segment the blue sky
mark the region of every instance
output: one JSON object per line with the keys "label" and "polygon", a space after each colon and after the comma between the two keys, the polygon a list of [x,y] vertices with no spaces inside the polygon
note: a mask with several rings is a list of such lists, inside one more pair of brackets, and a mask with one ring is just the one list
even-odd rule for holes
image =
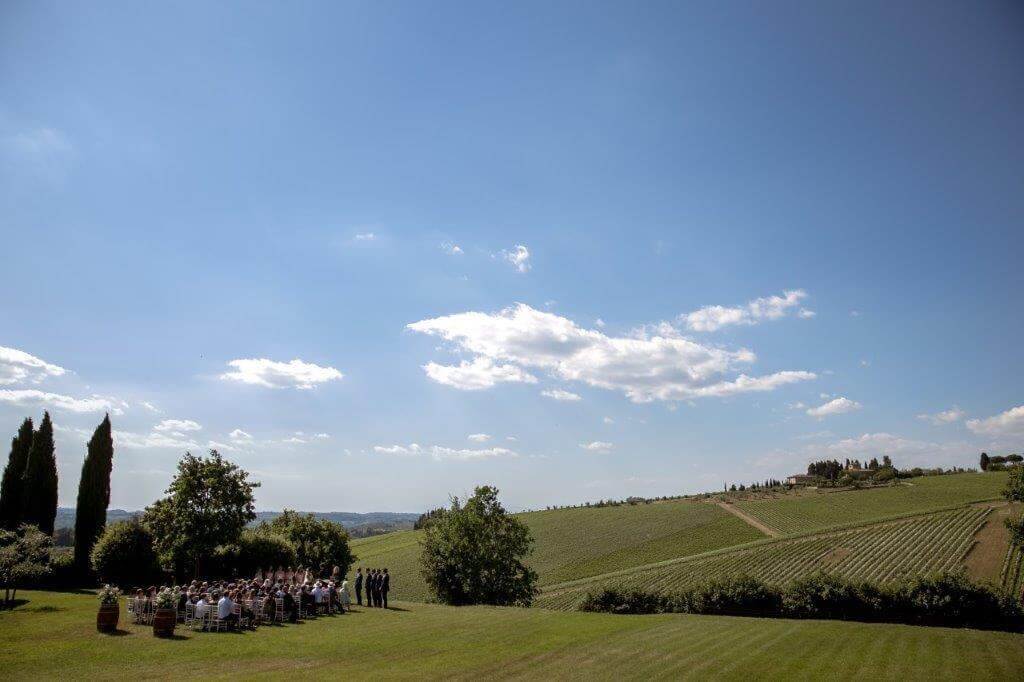
{"label": "blue sky", "polygon": [[627,3],[60,3],[11,1],[0,7],[0,282],[0,421],[13,435],[21,418],[50,409],[57,425],[61,504],[73,504],[85,439],[108,409],[118,441],[111,504],[139,509],[164,490],[180,454],[215,446],[260,478],[259,508],[419,511],[488,481],[514,509],[616,497],[693,492],[802,470],[809,458],[892,456],[898,464],[974,465],[979,451],[1020,451],[1024,430],[1021,284],[1024,243],[1024,13],[1016,3],[649,3],[640,8]]}

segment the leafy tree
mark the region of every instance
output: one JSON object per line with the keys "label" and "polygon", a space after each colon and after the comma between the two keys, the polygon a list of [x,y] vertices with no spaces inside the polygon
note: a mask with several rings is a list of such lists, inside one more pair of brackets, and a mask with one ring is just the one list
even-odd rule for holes
{"label": "leafy tree", "polygon": [[113,447],[109,414],[96,429],[87,446],[87,453],[82,469],[76,506],[75,529],[75,563],[82,575],[88,571],[92,546],[103,531],[106,523],[106,513],[110,499],[110,477],[112,469]]}
{"label": "leafy tree", "polygon": [[990,463],[990,459],[987,453],[982,452],[980,456],[980,460],[979,464],[982,471],[987,471]]}
{"label": "leafy tree", "polygon": [[201,575],[203,558],[209,556],[217,546],[236,542],[247,523],[255,519],[253,491],[260,483],[248,481],[248,473],[225,459],[215,450],[211,450],[209,458],[197,457],[188,452],[178,464],[178,472],[166,491],[167,495],[145,509],[143,520],[155,537],[157,551],[163,566],[174,569],[175,575],[184,576],[188,569],[194,569],[196,576]]}
{"label": "leafy tree", "polygon": [[[1009,474],[1006,487],[1003,492],[1004,497],[1011,502],[1024,502],[1024,467],[1017,466],[1013,468]],[[1014,518],[1009,518],[1004,521],[1011,534],[1011,540],[1018,545],[1024,546],[1024,513],[1023,513]]]}
{"label": "leafy tree", "polygon": [[39,428],[33,435],[23,478],[23,494],[22,505],[24,522],[37,525],[42,532],[48,535],[53,535],[57,504],[57,471],[54,451],[53,428],[49,413],[45,412]]}
{"label": "leafy tree", "polygon": [[33,421],[27,417],[23,422],[17,434],[12,440],[10,455],[0,483],[0,527],[10,530],[15,529],[21,521],[23,508],[23,478],[33,435]]}
{"label": "leafy tree", "polygon": [[41,532],[35,525],[23,524],[15,531],[0,530],[0,581],[5,591],[5,604],[9,604],[15,599],[18,586],[37,581],[46,576],[50,571],[49,564],[52,547],[52,538]]}
{"label": "leafy tree", "polygon": [[883,457],[882,466],[885,468],[892,468],[892,461],[890,457],[891,456],[885,455]]}
{"label": "leafy tree", "polygon": [[[436,508],[420,515],[418,519],[414,523],[413,530],[418,530],[422,529],[445,513],[446,509],[444,508]],[[586,506],[591,506],[591,502],[586,502]]]}
{"label": "leafy tree", "polygon": [[142,586],[152,581],[158,575],[159,570],[153,534],[136,518],[126,521],[116,522],[105,528],[92,548],[90,559],[92,569],[103,582],[123,587]]}
{"label": "leafy tree", "polygon": [[344,576],[355,560],[348,543],[349,537],[342,525],[323,519],[317,519],[313,514],[301,514],[293,510],[285,509],[282,514],[275,518],[269,523],[260,523],[259,532],[276,534],[288,540],[294,547],[298,565],[310,568],[319,575],[330,571],[337,565]]}
{"label": "leafy tree", "polygon": [[455,605],[482,604],[528,606],[536,594],[537,574],[522,562],[532,549],[533,539],[527,527],[516,517],[508,514],[498,500],[498,489],[488,486],[476,487],[474,495],[463,503],[453,496],[449,511],[427,526],[422,544],[422,573],[430,589],[440,602]]}
{"label": "leafy tree", "polygon": [[246,529],[239,538],[238,542],[218,547],[213,556],[218,564],[219,574],[224,577],[250,576],[258,569],[264,569],[282,566],[294,566],[297,562],[295,547],[290,541],[278,534],[270,531],[259,532],[252,529]]}

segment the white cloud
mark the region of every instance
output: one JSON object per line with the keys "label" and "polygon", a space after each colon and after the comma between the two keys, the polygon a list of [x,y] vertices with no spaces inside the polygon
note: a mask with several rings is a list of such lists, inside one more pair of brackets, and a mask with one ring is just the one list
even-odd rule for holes
{"label": "white cloud", "polygon": [[[691,331],[712,332],[729,325],[754,325],[765,319],[772,320],[784,317],[790,309],[798,306],[807,295],[803,290],[784,291],[783,296],[772,296],[755,299],[742,306],[728,307],[717,305],[704,307],[696,311],[682,315],[681,319]],[[800,317],[813,317],[814,313],[803,308]]]}
{"label": "white cloud", "polygon": [[462,460],[474,460],[504,457],[518,457],[517,453],[506,448],[496,447],[481,449],[464,449],[450,448],[436,445],[430,446],[423,446],[413,443],[409,445],[374,446],[373,450],[377,453],[405,456],[429,456],[438,461],[447,459]]}
{"label": "white cloud", "polygon": [[252,441],[252,435],[240,429],[237,428],[229,433],[229,438],[234,441]]}
{"label": "white cloud", "polygon": [[872,364],[869,360],[865,359],[861,359],[859,363],[861,367],[868,367]]}
{"label": "white cloud", "polygon": [[527,273],[531,268],[530,257],[532,256],[526,246],[517,243],[511,252],[503,250],[501,253],[503,259],[510,263],[519,273]]}
{"label": "white cloud", "polygon": [[608,424],[612,424],[614,423],[614,419],[606,415],[603,419],[603,423]]}
{"label": "white cloud", "polygon": [[441,245],[442,250],[451,255],[460,255],[465,254],[463,250],[459,245],[449,242],[443,242]]}
{"label": "white cloud", "polygon": [[807,408],[807,406],[804,402],[800,401],[788,403],[786,405],[789,409],[794,410],[802,410]]}
{"label": "white cloud", "polygon": [[806,414],[820,419],[826,417],[850,412],[861,409],[862,405],[858,402],[849,399],[844,397],[838,397],[819,406],[807,409]]}
{"label": "white cloud", "polygon": [[330,434],[326,433],[318,433],[313,436],[315,439],[324,440],[329,439],[331,438]]}
{"label": "white cloud", "polygon": [[601,318],[597,318],[595,321],[595,325],[599,328],[604,328],[606,325],[605,321]]}
{"label": "white cloud", "polygon": [[515,442],[519,439],[517,437],[513,435],[508,435],[510,436],[506,436],[506,440],[511,442]]}
{"label": "white cloud", "polygon": [[428,377],[436,382],[462,390],[477,390],[490,388],[499,383],[536,383],[538,379],[517,366],[509,364],[496,364],[490,359],[480,356],[471,361],[462,361],[458,366],[442,365],[432,362],[422,366]]}
{"label": "white cloud", "polygon": [[201,430],[201,425],[192,420],[166,419],[154,426],[153,430],[159,432],[185,432]]}
{"label": "white cloud", "polygon": [[796,315],[802,319],[810,319],[815,317],[817,313],[815,311],[804,308],[801,308]]}
{"label": "white cloud", "polygon": [[1024,435],[1024,404],[1010,409],[999,414],[985,419],[973,419],[967,420],[966,425],[971,431],[977,434],[996,436],[1019,436]]}
{"label": "white cloud", "polygon": [[582,400],[578,394],[560,389],[543,390],[540,395],[559,401],[568,401],[573,402]]}
{"label": "white cloud", "polygon": [[935,425],[939,425],[956,422],[960,420],[966,415],[959,407],[955,406],[950,409],[933,414],[918,414],[917,418],[931,423]]}
{"label": "white cloud", "polygon": [[113,430],[113,437],[115,448],[142,449],[163,449],[194,450],[198,449],[203,446],[191,438],[173,434],[155,432],[147,434],[142,434],[126,431]]}
{"label": "white cloud", "polygon": [[17,405],[34,405],[46,408],[78,413],[105,412],[115,415],[122,415],[127,403],[116,399],[95,395],[84,398],[75,398],[70,396],[41,391],[36,389],[2,389],[0,393],[0,402],[4,402]]}
{"label": "white cloud", "polygon": [[376,240],[377,236],[374,232],[366,232],[364,233],[359,233],[355,234],[354,239],[356,241],[372,241]]}
{"label": "white cloud", "polygon": [[581,443],[579,447],[590,452],[599,453],[607,453],[614,447],[612,443],[603,441],[593,441],[589,443]]}
{"label": "white cloud", "polygon": [[407,324],[407,329],[443,338],[459,350],[475,356],[472,362],[463,361],[459,366],[444,366],[433,363],[423,366],[431,380],[461,388],[489,388],[502,380],[534,383],[537,379],[521,368],[541,368],[562,381],[576,381],[595,387],[621,391],[637,403],[659,400],[682,400],[699,397],[732,395],[745,392],[772,390],[782,385],[816,378],[814,373],[803,371],[783,371],[761,377],[725,376],[756,360],[754,353],[746,349],[732,351],[682,338],[671,329],[639,330],[629,337],[612,337],[596,330],[583,329],[568,319],[521,303],[497,313],[466,312]]}
{"label": "white cloud", "polygon": [[158,414],[162,413],[162,411],[152,403],[145,401],[141,401],[140,405],[149,411],[153,413]]}
{"label": "white cloud", "polygon": [[10,385],[22,382],[39,383],[48,377],[63,376],[68,370],[47,362],[26,352],[13,348],[0,346],[0,385]]}
{"label": "white cloud", "polygon": [[485,442],[491,439],[491,435],[484,433],[477,433],[475,434],[471,434],[467,436],[467,439],[474,442]]}
{"label": "white cloud", "polygon": [[313,389],[317,384],[343,379],[343,374],[335,368],[322,366],[296,359],[286,362],[280,362],[261,358],[259,359],[240,359],[232,360],[228,364],[234,370],[221,375],[221,379],[236,381],[247,384],[275,388]]}

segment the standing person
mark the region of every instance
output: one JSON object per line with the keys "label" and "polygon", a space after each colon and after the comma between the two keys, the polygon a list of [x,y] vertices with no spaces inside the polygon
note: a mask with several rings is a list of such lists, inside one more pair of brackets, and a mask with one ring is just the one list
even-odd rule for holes
{"label": "standing person", "polygon": [[388,607],[388,594],[390,587],[390,577],[387,568],[384,568],[381,578],[381,587],[382,607],[386,610]]}
{"label": "standing person", "polygon": [[368,602],[370,606],[375,607],[377,606],[377,594],[376,589],[377,573],[377,569],[370,569],[367,580],[368,588]]}
{"label": "standing person", "polygon": [[362,601],[363,579],[362,569],[358,567],[355,582],[355,589],[357,604],[362,607]]}
{"label": "standing person", "polygon": [[350,610],[350,605],[351,601],[348,586],[347,578],[343,578],[341,584],[339,593],[341,613],[344,613],[348,610]]}
{"label": "standing person", "polygon": [[375,569],[374,586],[374,599],[376,607],[380,608],[382,604],[381,597],[381,581],[382,575],[380,569]]}

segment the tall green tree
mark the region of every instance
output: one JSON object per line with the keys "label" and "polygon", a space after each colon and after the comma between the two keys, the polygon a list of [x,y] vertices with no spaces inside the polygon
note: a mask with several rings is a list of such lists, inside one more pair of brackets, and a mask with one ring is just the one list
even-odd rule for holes
{"label": "tall green tree", "polygon": [[30,418],[26,418],[12,441],[9,459],[0,482],[0,527],[13,530],[18,526],[22,518],[23,506],[23,478],[33,435],[33,423]]}
{"label": "tall green tree", "polygon": [[482,604],[507,606],[512,605],[528,606],[536,594],[537,573],[522,562],[532,550],[533,539],[528,528],[516,517],[507,513],[498,500],[498,489],[488,486],[476,487],[473,495],[462,504],[458,498],[452,498],[451,508],[427,525],[422,543],[422,574],[431,590],[440,602],[455,605]]}
{"label": "tall green tree", "polygon": [[187,452],[178,465],[178,472],[166,492],[167,496],[146,508],[143,521],[156,539],[156,547],[162,564],[181,578],[194,571],[194,575],[202,575],[202,562],[219,545],[237,542],[246,524],[255,519],[253,490],[261,484],[248,481],[248,473],[225,459],[215,450],[211,450],[209,457],[197,457]]}
{"label": "tall green tree", "polygon": [[298,564],[303,567],[312,569],[316,575],[324,575],[331,572],[336,565],[344,576],[355,560],[349,546],[349,535],[341,525],[325,519],[318,519],[312,514],[301,514],[293,510],[285,509],[281,515],[275,518],[269,523],[263,522],[258,529],[262,533],[275,534],[288,540],[294,547]]}
{"label": "tall green tree", "polygon": [[23,499],[22,503],[24,522],[36,525],[44,534],[52,536],[56,514],[58,484],[52,423],[49,415],[46,411],[39,428],[33,436],[23,479]]}
{"label": "tall green tree", "polygon": [[82,576],[88,572],[90,565],[90,552],[97,539],[102,533],[106,524],[106,513],[110,499],[110,479],[112,468],[113,453],[112,430],[108,413],[96,429],[87,446],[87,453],[82,469],[76,506],[75,529],[75,565]]}

